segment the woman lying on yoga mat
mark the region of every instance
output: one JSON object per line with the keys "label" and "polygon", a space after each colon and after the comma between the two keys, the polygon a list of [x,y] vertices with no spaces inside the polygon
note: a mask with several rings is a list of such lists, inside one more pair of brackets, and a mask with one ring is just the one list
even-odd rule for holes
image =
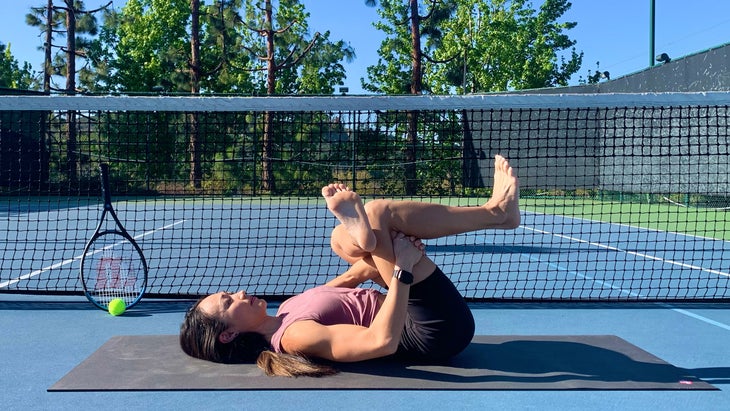
{"label": "woman lying on yoga mat", "polygon": [[[189,310],[181,327],[180,344],[185,353],[193,357],[223,363],[257,363],[268,375],[295,376],[303,375],[318,376],[336,372],[333,368],[310,362],[307,357],[340,362],[351,362],[389,356],[418,361],[440,361],[456,355],[468,345],[474,335],[474,320],[463,298],[442,271],[424,254],[421,239],[429,239],[484,229],[510,229],[519,226],[518,180],[507,160],[498,155],[495,160],[494,189],[492,198],[481,207],[456,207],[409,201],[373,200],[364,205],[357,194],[341,184],[330,184],[321,190],[328,208],[341,222],[333,231],[331,237],[333,250],[352,265],[347,271],[325,285],[308,290],[283,302],[275,316],[267,315],[266,302],[241,291],[237,293],[220,292],[201,299]],[[352,288],[369,279],[388,286],[386,295],[371,289]]]}

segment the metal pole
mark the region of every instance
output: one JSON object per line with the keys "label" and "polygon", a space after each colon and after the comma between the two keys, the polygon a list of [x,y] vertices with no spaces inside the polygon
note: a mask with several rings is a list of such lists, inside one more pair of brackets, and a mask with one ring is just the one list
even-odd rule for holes
{"label": "metal pole", "polygon": [[649,53],[650,67],[654,66],[655,58],[655,0],[650,0],[650,48]]}

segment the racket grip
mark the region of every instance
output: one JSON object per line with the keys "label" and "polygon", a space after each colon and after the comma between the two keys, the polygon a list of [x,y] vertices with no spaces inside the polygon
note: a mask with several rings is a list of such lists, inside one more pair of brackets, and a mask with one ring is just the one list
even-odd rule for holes
{"label": "racket grip", "polygon": [[101,179],[102,191],[103,198],[105,206],[106,207],[111,204],[111,196],[109,184],[109,166],[105,163],[101,163],[99,166]]}

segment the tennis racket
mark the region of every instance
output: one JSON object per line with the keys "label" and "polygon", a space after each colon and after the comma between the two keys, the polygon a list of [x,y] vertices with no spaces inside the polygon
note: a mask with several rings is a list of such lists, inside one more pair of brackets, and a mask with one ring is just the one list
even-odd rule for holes
{"label": "tennis racket", "polygon": [[[100,309],[107,310],[109,302],[118,298],[123,300],[127,308],[131,307],[140,301],[146,289],[148,274],[148,267],[142,251],[136,242],[127,232],[118,218],[112,206],[107,164],[101,164],[100,169],[102,193],[104,204],[99,223],[93,235],[85,247],[81,261],[80,276],[86,298]],[[109,214],[117,226],[113,229],[106,229]]]}

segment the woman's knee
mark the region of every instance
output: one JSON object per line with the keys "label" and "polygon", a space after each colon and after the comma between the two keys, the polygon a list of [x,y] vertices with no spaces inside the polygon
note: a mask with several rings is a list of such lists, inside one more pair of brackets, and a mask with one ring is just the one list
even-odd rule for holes
{"label": "woman's knee", "polygon": [[332,230],[330,241],[331,249],[345,261],[351,264],[365,257],[370,255],[370,253],[363,251],[359,246],[355,245],[343,225],[338,225]]}
{"label": "woman's knee", "polygon": [[430,353],[432,358],[443,360],[453,357],[463,351],[471,342],[475,334],[475,325],[473,317],[470,311],[457,319],[452,319],[449,324],[445,324],[443,328],[434,340],[434,344]]}
{"label": "woman's knee", "polygon": [[387,222],[390,215],[389,209],[391,204],[393,203],[393,200],[381,199],[376,199],[368,202],[364,205],[366,213],[370,222],[371,226],[376,226],[382,229],[382,225]]}

